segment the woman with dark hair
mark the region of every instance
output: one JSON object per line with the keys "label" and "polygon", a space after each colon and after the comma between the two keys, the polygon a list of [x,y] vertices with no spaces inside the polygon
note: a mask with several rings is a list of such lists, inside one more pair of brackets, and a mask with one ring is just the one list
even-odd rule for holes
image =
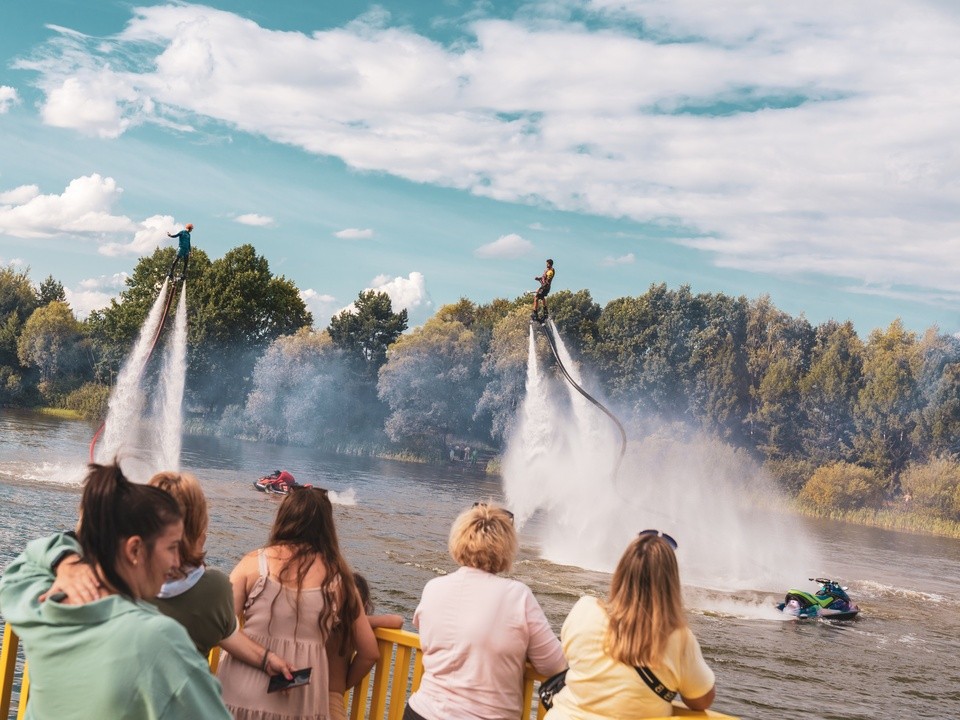
{"label": "woman with dark hair", "polygon": [[[28,717],[64,720],[103,717],[131,719],[230,718],[220,696],[220,688],[181,625],[140,600],[156,595],[167,576],[179,567],[179,545],[183,531],[182,513],[174,498],[159,489],[128,482],[117,465],[92,465],[86,479],[81,502],[82,522],[75,539],[65,534],[33,541],[5,571],[0,582],[0,610],[22,639],[31,679]],[[95,583],[86,602],[61,592],[55,581],[56,566],[67,558],[76,563],[81,556],[94,570]]]}
{"label": "woman with dark hair", "polygon": [[546,717],[552,720],[647,718],[671,715],[671,699],[679,693],[686,705],[695,710],[705,710],[712,704],[715,694],[713,672],[703,659],[698,641],[688,627],[684,616],[675,539],[657,530],[643,530],[627,547],[613,574],[608,599],[582,597],[573,608],[562,626],[561,639],[569,665],[565,687],[553,698],[553,705]]}
{"label": "woman with dark hair", "polygon": [[290,661],[295,669],[312,668],[308,686],[267,694],[268,684],[261,672],[226,655],[218,666],[226,704],[237,720],[291,720],[295,718],[327,718],[329,709],[328,681],[329,671],[325,644],[334,625],[342,624],[344,643],[352,643],[358,650],[348,668],[347,686],[354,686],[367,674],[380,655],[377,643],[363,609],[350,568],[340,552],[328,491],[317,488],[294,487],[279,507],[266,547],[246,554],[231,574],[236,612],[244,617],[244,631],[257,643]]}
{"label": "woman with dark hair", "polygon": [[461,567],[455,572],[428,581],[412,621],[419,629],[422,652],[423,676],[418,690],[410,697],[403,716],[404,720],[516,720],[523,710],[523,678],[526,660],[540,673],[550,676],[567,667],[560,645],[532,591],[520,581],[499,576],[511,568],[519,546],[511,512],[502,508],[479,502],[456,518],[449,534],[448,547],[451,556]]}

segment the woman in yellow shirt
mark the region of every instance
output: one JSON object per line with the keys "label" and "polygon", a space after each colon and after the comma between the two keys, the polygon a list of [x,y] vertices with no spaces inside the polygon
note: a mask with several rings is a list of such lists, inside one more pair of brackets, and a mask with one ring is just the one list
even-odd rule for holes
{"label": "woman in yellow shirt", "polygon": [[[626,549],[613,575],[608,599],[580,598],[562,626],[561,641],[569,665],[565,686],[554,698],[547,720],[590,720],[658,717],[671,714],[670,701],[671,691],[678,693],[690,709],[705,710],[711,705],[715,696],[714,675],[702,656],[699,644],[687,625],[683,609],[674,538],[655,530],[644,530]],[[642,671],[654,674],[653,684],[665,686],[658,694],[641,675]]]}

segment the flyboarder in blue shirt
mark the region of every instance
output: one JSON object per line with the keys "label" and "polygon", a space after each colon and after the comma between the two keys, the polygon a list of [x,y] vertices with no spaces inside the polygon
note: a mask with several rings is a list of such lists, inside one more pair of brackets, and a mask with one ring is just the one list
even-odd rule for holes
{"label": "flyboarder in blue shirt", "polygon": [[173,238],[178,238],[179,242],[179,247],[167,277],[173,280],[173,273],[179,261],[183,260],[183,268],[180,280],[186,280],[189,256],[191,249],[191,232],[194,226],[190,223],[186,223],[185,229],[175,234],[168,233],[168,237]]}

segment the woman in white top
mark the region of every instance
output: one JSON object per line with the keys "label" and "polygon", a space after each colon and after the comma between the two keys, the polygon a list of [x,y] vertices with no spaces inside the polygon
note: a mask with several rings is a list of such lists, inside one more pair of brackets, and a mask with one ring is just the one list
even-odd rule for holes
{"label": "woman in white top", "polygon": [[604,601],[591,597],[581,598],[571,611],[562,628],[561,639],[569,667],[564,688],[554,698],[547,720],[591,720],[659,717],[672,714],[670,702],[653,690],[642,677],[638,668],[650,669],[666,690],[678,692],[689,709],[705,710],[712,704],[715,694],[713,673],[704,660],[697,640],[687,625],[682,604],[678,566],[675,553],[676,543],[670,536],[655,530],[644,530],[626,549],[613,575],[608,599]]}
{"label": "woman in white top", "polygon": [[478,504],[458,517],[451,528],[448,546],[451,556],[461,567],[455,572],[426,583],[412,622],[419,628],[424,671],[420,687],[409,699],[403,720],[440,720],[457,719],[516,720],[521,715],[524,666],[528,659],[541,674],[553,675],[567,666],[560,645],[532,591],[523,583],[497,575],[510,569],[518,548],[512,513],[493,505]]}

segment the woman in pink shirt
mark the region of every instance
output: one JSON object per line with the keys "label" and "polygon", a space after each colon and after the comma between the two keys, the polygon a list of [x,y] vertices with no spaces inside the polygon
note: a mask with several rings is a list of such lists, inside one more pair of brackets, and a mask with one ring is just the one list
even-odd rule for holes
{"label": "woman in pink shirt", "polygon": [[446,720],[450,718],[485,720],[516,720],[521,715],[524,666],[528,659],[539,673],[550,676],[567,667],[561,647],[533,593],[524,583],[497,575],[510,569],[517,552],[518,544],[511,512],[488,504],[478,504],[458,517],[451,528],[448,545],[452,558],[461,566],[456,572],[427,582],[412,622],[419,628],[424,672],[419,689],[409,698],[403,720]]}

